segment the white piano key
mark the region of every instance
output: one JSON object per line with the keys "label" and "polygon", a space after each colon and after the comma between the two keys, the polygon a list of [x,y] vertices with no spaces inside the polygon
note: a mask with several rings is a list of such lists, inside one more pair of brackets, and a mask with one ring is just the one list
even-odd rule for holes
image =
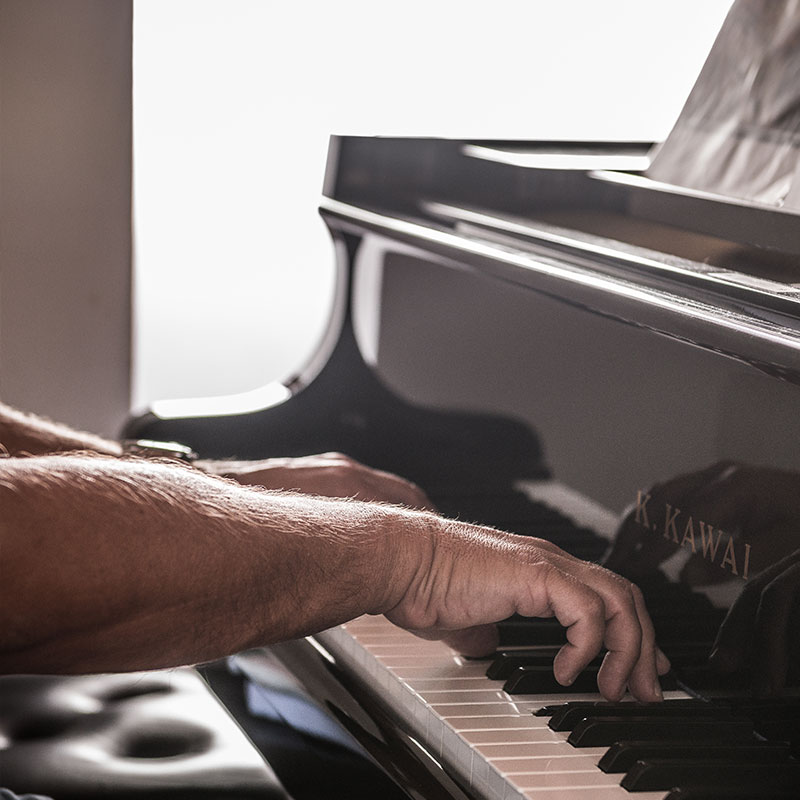
{"label": "white piano key", "polygon": [[445,719],[458,717],[474,716],[484,710],[488,715],[522,715],[530,712],[530,704],[507,702],[497,702],[493,703],[469,703],[431,704],[431,707],[440,712]]}
{"label": "white piano key", "polygon": [[442,705],[471,703],[514,703],[514,698],[501,690],[494,690],[487,686],[482,689],[447,691],[430,691],[415,689],[418,695],[432,705]]}
{"label": "white piano key", "polygon": [[426,704],[420,703],[412,703],[411,706],[416,720],[420,729],[425,729],[427,726],[427,721],[430,714],[430,709]]}
{"label": "white piano key", "polygon": [[475,757],[475,753],[473,751],[471,762],[471,769],[469,783],[470,787],[476,792],[482,796],[488,796],[489,780],[489,764],[483,759]]}
{"label": "white piano key", "polygon": [[600,787],[619,788],[620,775],[609,775],[595,768],[589,769],[572,771],[527,773],[515,776],[515,784],[524,791],[533,788],[558,787],[578,788],[583,787]]}
{"label": "white piano key", "polygon": [[518,797],[528,800],[663,800],[667,792],[638,792],[632,795],[620,786],[610,787],[586,786],[568,786],[554,787],[536,786],[521,791],[521,793],[512,795],[514,800]]}
{"label": "white piano key", "polygon": [[[520,757],[549,757],[579,755],[597,755],[593,753],[584,753],[583,748],[579,749],[575,748],[564,739],[559,741],[555,740],[530,743],[526,746],[529,752],[513,751],[512,752],[520,753]],[[512,755],[507,758],[503,758],[502,747],[514,748],[513,744],[507,745],[473,745],[473,750],[478,753],[486,760],[492,760],[500,771],[508,771],[507,768],[514,759]],[[604,747],[603,752],[608,749]]]}
{"label": "white piano key", "polygon": [[[321,642],[342,664],[367,677],[374,694],[387,705],[422,745],[465,783],[479,800],[630,800],[630,795],[618,785],[619,776],[609,778],[595,764],[606,748],[575,749],[566,742],[567,734],[549,730],[547,717],[536,717],[533,712],[544,706],[575,700],[602,700],[598,693],[531,695],[509,695],[502,691],[503,681],[491,681],[484,675],[489,662],[463,659],[440,642],[426,642],[378,617],[367,617],[318,635]],[[635,800],[662,800],[664,793],[636,793]]]}
{"label": "white piano key", "polygon": [[484,730],[500,731],[507,730],[530,729],[540,729],[542,718],[536,718],[532,714],[518,715],[490,715],[486,716],[479,714],[471,716],[457,718],[450,720],[451,728],[460,733]]}
{"label": "white piano key", "polygon": [[420,678],[437,679],[445,679],[461,677],[485,677],[485,669],[474,663],[463,664],[452,658],[442,661],[438,664],[413,664],[395,666],[391,667],[394,676],[400,679],[412,680]]}
{"label": "white piano key", "polygon": [[[439,667],[442,663],[442,657],[439,655],[428,655],[424,653],[409,653],[408,648],[404,648],[402,653],[394,654],[369,654],[385,666],[392,669],[407,667]],[[456,666],[459,666],[456,661]]]}
{"label": "white piano key", "polygon": [[[376,642],[363,645],[368,652],[377,657],[392,656],[409,656],[409,648],[407,644],[401,643]],[[443,654],[438,648],[422,646],[424,647],[415,648],[415,652],[410,657],[416,659],[441,659],[443,655],[446,657],[451,654]]]}
{"label": "white piano key", "polygon": [[454,731],[443,725],[442,730],[441,749],[440,751],[443,761],[449,764],[462,764],[465,772],[470,769],[472,754],[472,749],[468,743]]}
{"label": "white piano key", "polygon": [[504,681],[492,681],[483,676],[477,677],[459,676],[445,679],[437,678],[433,679],[421,678],[404,680],[411,688],[423,695],[428,692],[450,691],[455,692],[480,690],[482,691],[488,688],[495,688],[501,691]]}
{"label": "white piano key", "polygon": [[544,725],[540,727],[511,729],[513,728],[497,729],[473,730],[459,731],[460,736],[467,742],[474,745],[486,745],[527,744],[546,741],[553,741],[557,739],[556,733]]}
{"label": "white piano key", "polygon": [[522,742],[504,741],[499,743],[495,742],[490,743],[470,741],[476,750],[482,753],[488,758],[506,757],[510,758],[536,755],[536,748],[544,744],[558,744],[565,754],[580,754],[584,749],[577,749],[568,744],[564,747],[568,733],[552,731],[548,729],[539,729],[534,732],[537,738]]}
{"label": "white piano key", "polygon": [[490,763],[506,777],[515,777],[521,774],[533,774],[543,772],[579,772],[595,770],[597,766],[598,757],[580,754],[576,755],[569,754],[565,755],[541,756],[531,756],[526,758],[490,760]]}
{"label": "white piano key", "polygon": [[488,790],[487,794],[492,797],[503,798],[505,795],[508,784],[507,778],[490,767],[488,775]]}
{"label": "white piano key", "polygon": [[560,704],[567,702],[578,701],[584,701],[589,702],[602,701],[604,698],[598,693],[565,693],[561,694],[521,695],[514,695],[517,699],[519,703],[525,703],[526,706],[531,708],[533,713],[546,706]]}

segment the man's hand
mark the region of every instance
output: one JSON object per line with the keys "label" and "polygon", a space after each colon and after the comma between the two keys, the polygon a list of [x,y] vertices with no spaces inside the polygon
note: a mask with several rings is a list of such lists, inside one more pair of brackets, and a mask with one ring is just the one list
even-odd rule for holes
{"label": "man's hand", "polygon": [[291,458],[275,458],[258,461],[226,462],[202,462],[200,467],[215,474],[231,478],[244,485],[256,485],[270,489],[293,490],[308,494],[332,497],[352,498],[365,501],[379,501],[416,508],[433,510],[433,505],[422,490],[414,484],[393,474],[370,468],[340,453],[331,452],[322,454]]}
{"label": "man's hand", "polygon": [[[627,512],[618,530],[612,550],[605,563],[607,567],[634,580],[642,579],[679,548],[673,536],[664,536],[662,525],[666,514],[679,514],[676,530],[680,541],[687,520],[691,517],[698,537],[700,521],[751,545],[750,573],[757,573],[795,550],[800,519],[800,475],[791,471],[746,465],[725,461],[696,472],[680,476],[653,487],[640,497],[647,498],[648,517],[644,517],[641,503]],[[703,553],[696,553],[689,559],[682,573],[683,580],[692,585],[704,585],[729,578],[730,574],[703,557]],[[654,531],[645,521],[655,525]]]}
{"label": "man's hand", "polygon": [[368,613],[384,613],[394,622],[429,638],[438,636],[467,654],[486,654],[497,645],[494,624],[514,613],[557,618],[567,629],[567,642],[554,662],[558,680],[568,684],[604,646],[608,650],[597,683],[607,698],[618,699],[627,687],[638,700],[660,699],[656,675],[669,667],[655,646],[653,628],[636,587],[602,568],[572,558],[550,543],[442,518],[436,514],[403,506],[263,490],[224,481],[187,467],[164,462],[76,455],[0,459],[0,546],[11,569],[4,570],[0,608],[0,671],[68,673],[158,668],[209,660],[248,648],[311,634]]}
{"label": "man's hand", "polygon": [[748,583],[729,611],[717,635],[710,658],[711,663],[722,672],[734,672],[748,667],[752,672],[753,687],[758,695],[778,694],[787,683],[787,676],[800,666],[800,548],[793,553],[759,574]]}
{"label": "man's hand", "polygon": [[430,555],[423,559],[405,590],[392,600],[386,615],[391,621],[425,638],[440,638],[465,655],[480,656],[490,654],[497,645],[497,632],[493,624],[515,613],[531,617],[556,617],[567,629],[567,642],[553,663],[557,681],[568,686],[604,646],[608,650],[598,676],[598,688],[608,700],[619,700],[627,687],[639,701],[659,701],[662,697],[657,675],[669,671],[669,662],[657,647],[653,628],[638,587],[599,566],[575,559],[548,542],[454,522],[441,520],[430,540]]}
{"label": "man's hand", "polygon": [[[498,645],[495,624],[515,612],[528,616],[555,616],[570,630],[568,642],[553,665],[558,681],[569,685],[604,645],[609,650],[597,682],[606,697],[619,699],[629,683],[632,694],[643,701],[662,698],[656,672],[665,673],[670,664],[655,646],[653,629],[637,587],[605,570],[573,558],[547,542],[497,532],[437,519],[437,536],[432,538],[431,565],[422,565],[406,600],[399,601],[387,615],[393,621],[425,638],[440,638],[466,655],[487,655]],[[337,452],[320,455],[227,465],[224,474],[244,484],[297,490],[310,494],[385,502],[421,509],[432,509],[431,503],[418,487],[396,476],[367,467]],[[522,600],[510,593],[522,591]]]}

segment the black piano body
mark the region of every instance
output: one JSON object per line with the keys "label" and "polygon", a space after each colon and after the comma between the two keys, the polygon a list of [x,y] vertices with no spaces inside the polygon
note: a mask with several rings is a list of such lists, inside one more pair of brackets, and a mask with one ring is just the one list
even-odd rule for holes
{"label": "black piano body", "polygon": [[[337,249],[338,288],[326,339],[312,362],[272,394],[279,399],[263,407],[212,414],[183,413],[180,402],[156,407],[129,423],[129,437],[182,441],[206,457],[264,458],[335,450],[416,481],[451,515],[536,534],[542,518],[524,520],[513,499],[521,492],[539,509],[554,506],[573,527],[560,542],[584,558],[602,559],[620,512],[655,483],[723,461],[800,473],[800,224],[791,213],[656,183],[643,176],[650,147],[645,143],[492,142],[338,137],[332,138],[321,211]],[[373,675],[353,670],[354,651],[336,653],[340,634],[274,650],[413,797],[546,797],[499,781],[500,770],[477,765],[477,744],[469,768],[452,768],[442,743],[426,742],[414,722],[415,710],[398,713]],[[659,612],[662,633],[681,650],[681,631],[702,650],[738,589],[773,557],[764,543],[731,539],[731,550],[710,560],[714,584],[702,597],[712,610],[700,622],[673,597]],[[731,688],[690,668],[699,683],[683,687],[708,699]],[[560,785],[558,797],[619,797],[609,789]],[[688,556],[686,545],[664,567],[673,580]],[[661,511],[653,514],[653,537],[663,536]],[[799,533],[782,543],[791,550],[800,547]]]}

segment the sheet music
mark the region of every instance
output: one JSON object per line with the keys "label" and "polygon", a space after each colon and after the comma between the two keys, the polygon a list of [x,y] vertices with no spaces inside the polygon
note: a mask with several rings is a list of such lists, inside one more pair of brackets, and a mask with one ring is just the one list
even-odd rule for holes
{"label": "sheet music", "polygon": [[787,210],[800,211],[800,6],[797,0],[737,0],[728,15],[701,73],[673,130],[655,155],[647,176],[659,181],[775,206]]}

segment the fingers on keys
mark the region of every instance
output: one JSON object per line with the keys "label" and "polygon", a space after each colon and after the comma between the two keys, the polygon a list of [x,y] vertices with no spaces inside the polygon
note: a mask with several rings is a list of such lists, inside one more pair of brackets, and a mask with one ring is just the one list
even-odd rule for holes
{"label": "fingers on keys", "polygon": [[576,569],[578,575],[570,574],[554,566],[547,576],[547,589],[552,610],[567,630],[567,643],[558,654],[554,667],[556,679],[568,686],[605,645],[607,650],[598,677],[598,689],[608,700],[619,700],[628,688],[637,700],[653,702],[663,699],[657,675],[669,669],[669,662],[656,646],[655,634],[640,591],[626,580],[594,565],[582,564]]}

